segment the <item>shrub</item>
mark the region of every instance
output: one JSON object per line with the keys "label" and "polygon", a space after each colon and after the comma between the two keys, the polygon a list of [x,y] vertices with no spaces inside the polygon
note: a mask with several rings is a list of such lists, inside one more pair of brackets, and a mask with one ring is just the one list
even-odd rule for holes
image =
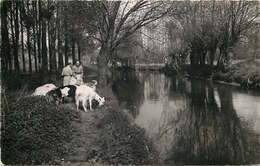
{"label": "shrub", "polygon": [[44,97],[23,97],[25,98],[3,105],[2,115],[5,117],[2,120],[2,139],[1,143],[2,151],[2,161],[6,164],[38,164],[55,163],[55,160],[59,160],[67,151],[65,143],[70,141],[71,129],[70,121],[73,117],[77,116],[76,111],[49,103]]}

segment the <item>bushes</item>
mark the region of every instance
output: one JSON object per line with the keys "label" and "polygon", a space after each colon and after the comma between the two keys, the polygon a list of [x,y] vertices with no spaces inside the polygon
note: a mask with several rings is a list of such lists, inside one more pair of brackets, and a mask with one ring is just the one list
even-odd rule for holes
{"label": "bushes", "polygon": [[1,143],[2,151],[2,162],[5,164],[38,164],[55,163],[55,161],[61,159],[67,150],[63,143],[70,141],[71,129],[70,121],[77,115],[75,111],[67,108],[59,107],[49,102],[43,97],[25,97],[17,101],[14,100],[10,103],[5,103],[2,107],[2,114],[5,118],[2,118],[2,139]]}
{"label": "bushes", "polygon": [[48,74],[45,76],[44,77],[41,73],[25,74],[21,74],[13,73],[15,74],[7,75],[2,77],[3,84],[7,90],[11,91],[9,90],[15,91],[20,89],[24,87],[25,85],[31,89],[31,90],[37,88],[37,87],[46,83],[53,83],[58,86],[62,84],[61,81],[63,80],[57,78],[56,74]]}
{"label": "bushes", "polygon": [[213,79],[216,80],[228,82],[233,82],[234,79],[232,75],[233,74],[227,73],[217,72],[219,73],[215,73],[213,76]]}
{"label": "bushes", "polygon": [[[254,89],[258,89],[259,88],[258,85],[260,85],[260,64],[259,62],[251,61],[244,61],[246,62],[241,62],[237,64],[231,66],[228,71],[224,73],[220,72],[214,74],[213,79],[215,80],[219,80],[227,82],[235,82],[240,84],[241,86],[242,87]],[[248,78],[250,81],[249,85],[248,83]]]}

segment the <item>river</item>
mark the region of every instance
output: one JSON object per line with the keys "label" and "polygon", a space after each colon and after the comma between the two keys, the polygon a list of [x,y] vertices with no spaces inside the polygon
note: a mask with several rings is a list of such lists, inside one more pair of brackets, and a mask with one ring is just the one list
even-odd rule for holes
{"label": "river", "polygon": [[160,72],[142,71],[137,72],[129,71],[121,71],[113,76],[113,91],[118,100],[120,107],[131,114],[136,124],[145,130],[147,136],[153,143],[158,152],[160,163],[165,164],[251,164],[260,162],[260,94],[255,92],[248,92],[232,86],[220,84],[215,84],[209,81],[189,79],[178,76],[169,77]]}

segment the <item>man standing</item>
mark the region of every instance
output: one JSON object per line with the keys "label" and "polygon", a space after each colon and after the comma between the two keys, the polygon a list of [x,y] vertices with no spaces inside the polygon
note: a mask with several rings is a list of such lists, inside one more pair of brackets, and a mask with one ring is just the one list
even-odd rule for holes
{"label": "man standing", "polygon": [[72,74],[73,76],[72,65],[71,61],[69,61],[67,65],[63,68],[62,72],[61,76],[62,74],[63,80],[63,86],[65,86],[70,85]]}
{"label": "man standing", "polygon": [[83,68],[80,62],[81,61],[77,61],[75,65],[74,64],[72,71],[73,69],[73,73],[77,80],[76,84],[79,85],[83,84]]}

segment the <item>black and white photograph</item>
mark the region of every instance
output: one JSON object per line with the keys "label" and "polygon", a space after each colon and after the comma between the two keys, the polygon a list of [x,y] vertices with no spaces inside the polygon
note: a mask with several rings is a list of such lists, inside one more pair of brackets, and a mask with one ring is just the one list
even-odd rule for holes
{"label": "black and white photograph", "polygon": [[0,165],[60,165],[71,166],[100,165],[260,165],[260,1],[254,0],[87,0],[0,0],[1,22],[0,53],[1,69],[0,76],[1,130]]}

